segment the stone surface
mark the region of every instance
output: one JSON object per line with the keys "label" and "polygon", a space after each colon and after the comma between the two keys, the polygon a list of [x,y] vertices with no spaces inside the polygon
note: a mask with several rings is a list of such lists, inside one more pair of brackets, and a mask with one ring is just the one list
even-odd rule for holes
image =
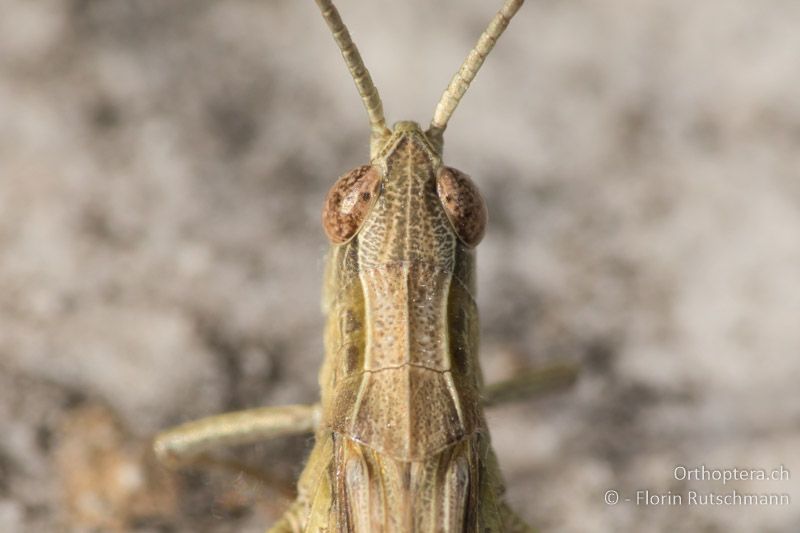
{"label": "stone surface", "polygon": [[[582,362],[583,375],[572,391],[494,410],[489,418],[512,504],[543,530],[569,533],[706,531],[787,533],[800,530],[800,486],[792,481],[687,482],[674,479],[675,465],[800,470],[800,356],[800,101],[797,97],[800,6],[796,1],[529,1],[520,11],[453,117],[445,137],[445,162],[470,174],[487,200],[490,226],[478,252],[484,366],[492,381],[559,356]],[[220,471],[193,471],[171,478],[158,503],[141,504],[147,459],[137,459],[155,431],[180,421],[236,408],[314,400],[322,342],[319,296],[326,239],[320,226],[321,201],[337,176],[368,161],[367,121],[352,83],[313,2],[247,1],[0,0],[0,418],[0,528],[4,531],[75,531],[94,526],[126,531],[260,531],[281,512],[282,492]],[[500,1],[401,2],[340,0],[340,8],[383,96],[388,119],[427,121],[442,90]],[[787,493],[794,501],[785,507],[605,505],[603,495],[610,488],[634,499],[636,490]],[[76,474],[64,466],[65,453],[84,460],[99,447],[128,474],[97,481],[109,494],[98,506],[105,521],[87,525]],[[239,451],[285,485],[296,475],[309,441],[300,437]],[[95,409],[104,414],[82,442],[70,424]],[[105,427],[129,444],[114,455],[97,435]]]}

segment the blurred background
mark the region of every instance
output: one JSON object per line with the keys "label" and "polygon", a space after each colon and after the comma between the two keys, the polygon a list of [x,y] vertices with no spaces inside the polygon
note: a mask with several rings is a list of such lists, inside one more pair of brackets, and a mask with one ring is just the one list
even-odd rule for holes
{"label": "blurred background", "polygon": [[[74,531],[260,532],[280,515],[311,442],[303,436],[234,451],[233,457],[261,465],[272,481],[256,482],[245,473],[201,468],[174,474],[155,466],[147,450],[155,432],[185,420],[245,407],[315,401],[322,350],[321,279],[326,242],[318,215],[325,193],[338,175],[367,161],[368,121],[337,49],[312,0],[0,0],[0,530],[7,532]],[[800,119],[800,3],[791,1],[530,0],[518,14],[457,110],[446,134],[445,161],[471,174],[489,202],[490,228],[478,251],[483,364],[489,382],[556,360],[578,361],[583,373],[572,389],[491,410],[490,423],[512,506],[544,532],[800,532]],[[388,119],[427,122],[442,91],[501,1],[337,1],[381,93]],[[635,505],[640,489],[656,494],[718,493],[787,494],[790,505]],[[699,482],[676,479],[676,467],[787,469],[794,478],[780,481]],[[620,491],[617,506],[603,502],[608,490]]]}

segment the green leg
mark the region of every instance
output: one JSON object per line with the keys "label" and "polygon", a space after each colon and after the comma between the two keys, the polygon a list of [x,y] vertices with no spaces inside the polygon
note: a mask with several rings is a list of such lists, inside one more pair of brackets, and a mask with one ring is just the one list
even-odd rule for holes
{"label": "green leg", "polygon": [[320,404],[257,408],[214,416],[186,423],[159,434],[154,441],[154,451],[161,462],[171,466],[176,466],[194,462],[208,451],[222,447],[246,444],[279,437],[313,432],[319,424]]}
{"label": "green leg", "polygon": [[[153,448],[158,459],[163,463],[172,467],[190,464],[198,466],[215,467],[246,474],[250,478],[257,479],[281,493],[284,498],[293,499],[297,496],[295,491],[274,479],[266,472],[246,464],[213,456],[208,452],[222,447],[248,444],[280,437],[314,432],[319,425],[320,404],[258,408],[223,414],[186,423],[161,433],[154,440]],[[296,500],[277,524],[270,529],[268,533],[301,533],[296,517],[300,503]]]}
{"label": "green leg", "polygon": [[544,367],[525,372],[518,376],[485,387],[483,393],[483,406],[488,407],[511,401],[520,400],[558,390],[571,385],[576,381],[578,374],[578,366],[570,363],[554,363]]}

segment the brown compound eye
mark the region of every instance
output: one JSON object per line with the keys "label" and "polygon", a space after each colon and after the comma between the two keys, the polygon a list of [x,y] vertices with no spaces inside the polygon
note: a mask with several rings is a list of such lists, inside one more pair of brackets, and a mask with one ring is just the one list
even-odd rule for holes
{"label": "brown compound eye", "polygon": [[437,176],[437,192],[446,214],[460,240],[469,247],[474,247],[481,241],[486,227],[487,219],[487,211],[482,197],[477,188],[468,176],[460,171],[450,167],[441,167]]}
{"label": "brown compound eye", "polygon": [[325,232],[332,243],[341,244],[351,239],[358,231],[378,196],[380,189],[381,177],[376,167],[365,165],[354,169],[339,178],[327,194],[322,213],[322,221]]}

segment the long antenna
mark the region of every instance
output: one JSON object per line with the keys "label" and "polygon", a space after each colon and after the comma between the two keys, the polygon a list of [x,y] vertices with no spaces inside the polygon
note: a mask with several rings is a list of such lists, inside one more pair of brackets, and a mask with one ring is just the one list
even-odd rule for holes
{"label": "long antenna", "polygon": [[359,52],[337,10],[331,0],[316,0],[323,17],[330,29],[334,39],[340,50],[364,104],[370,121],[372,145],[390,134],[385,121],[381,99],[377,90]]}
{"label": "long antenna", "polygon": [[441,145],[443,133],[452,114],[497,40],[507,27],[511,19],[525,0],[507,0],[482,34],[477,43],[451,81],[441,98],[435,110],[428,134]]}

